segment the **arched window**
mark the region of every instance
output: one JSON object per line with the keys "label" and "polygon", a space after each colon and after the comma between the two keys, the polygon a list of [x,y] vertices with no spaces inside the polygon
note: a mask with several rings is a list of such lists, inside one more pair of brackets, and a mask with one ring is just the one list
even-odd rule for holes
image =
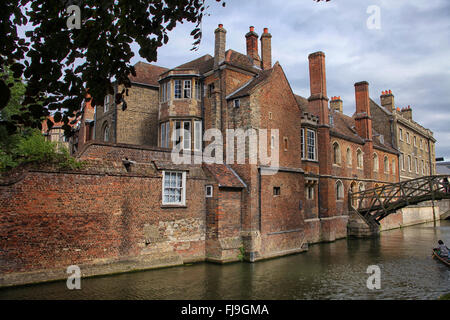
{"label": "arched window", "polygon": [[373,155],[373,171],[378,172],[379,167],[378,156],[375,152]]}
{"label": "arched window", "polygon": [[339,180],[337,181],[336,182],[336,198],[337,200],[341,200],[344,199],[344,188],[343,183]]}
{"label": "arched window", "polygon": [[357,167],[359,168],[363,168],[363,154],[361,150],[359,148],[357,151]]}
{"label": "arched window", "polygon": [[392,174],[396,174],[396,163],[394,158],[392,161]]}
{"label": "arched window", "polygon": [[358,186],[358,192],[361,192],[365,190],[365,189],[364,185],[361,181]]}
{"label": "arched window", "polygon": [[335,142],[333,144],[333,163],[338,165],[339,164],[341,163],[341,155],[339,143]]}
{"label": "arched window", "polygon": [[385,156],[384,159],[384,171],[385,173],[389,173],[389,161],[387,156]]}
{"label": "arched window", "polygon": [[348,167],[352,167],[352,153],[350,148],[347,148],[346,155],[347,165]]}
{"label": "arched window", "polygon": [[103,130],[103,139],[105,142],[109,142],[109,136],[110,132],[109,127],[110,126],[106,125]]}

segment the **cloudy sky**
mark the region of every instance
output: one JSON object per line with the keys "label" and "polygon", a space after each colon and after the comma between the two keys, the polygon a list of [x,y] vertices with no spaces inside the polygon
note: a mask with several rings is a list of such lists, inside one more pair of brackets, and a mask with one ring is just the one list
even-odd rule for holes
{"label": "cloudy sky", "polygon": [[[354,110],[354,82],[369,81],[370,96],[378,103],[381,90],[392,89],[397,107],[412,106],[414,120],[433,131],[437,140],[436,155],[450,161],[450,0],[333,0],[319,4],[311,0],[227,0],[225,9],[213,0],[209,0],[210,7],[202,25],[203,37],[199,50],[195,52],[190,51],[193,40],[189,35],[194,25],[185,23],[171,31],[169,43],[158,51],[158,60],[156,64],[170,68],[205,54],[214,54],[214,30],[220,22],[227,31],[227,48],[246,53],[245,37],[250,25],[255,26],[255,30],[260,36],[264,27],[268,27],[272,37],[272,61],[280,61],[295,93],[305,97],[309,96],[308,54],[317,51],[323,51],[326,55],[328,96],[341,96],[344,102],[344,113],[351,115]],[[380,29],[368,29],[367,22],[374,12],[367,13],[368,7],[374,5],[380,8]]]}

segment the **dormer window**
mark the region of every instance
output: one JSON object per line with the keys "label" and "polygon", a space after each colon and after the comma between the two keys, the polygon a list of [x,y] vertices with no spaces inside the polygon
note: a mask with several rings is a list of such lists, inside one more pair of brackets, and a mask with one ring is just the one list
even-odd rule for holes
{"label": "dormer window", "polygon": [[239,108],[240,106],[240,99],[235,99],[233,102],[235,108]]}

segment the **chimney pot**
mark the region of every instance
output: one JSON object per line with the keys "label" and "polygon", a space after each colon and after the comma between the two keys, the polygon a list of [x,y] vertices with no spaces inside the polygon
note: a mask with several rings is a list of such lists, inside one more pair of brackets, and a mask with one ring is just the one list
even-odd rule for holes
{"label": "chimney pot", "polygon": [[218,24],[218,26],[219,28],[223,28],[223,24]]}
{"label": "chimney pot", "polygon": [[389,90],[389,94],[392,94],[392,92],[393,91]]}
{"label": "chimney pot", "polygon": [[249,28],[250,32],[254,32],[254,26],[250,26]]}
{"label": "chimney pot", "polygon": [[268,33],[268,28],[265,28],[263,29],[264,33]]}

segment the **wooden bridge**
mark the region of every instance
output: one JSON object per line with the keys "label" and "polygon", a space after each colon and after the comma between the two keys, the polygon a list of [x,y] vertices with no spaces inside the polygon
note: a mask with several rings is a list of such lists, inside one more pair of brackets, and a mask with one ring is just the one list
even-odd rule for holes
{"label": "wooden bridge", "polygon": [[382,219],[402,208],[422,202],[426,201],[435,200],[450,199],[450,189],[449,184],[450,176],[446,175],[437,175],[433,176],[428,176],[395,183],[389,183],[379,187],[349,194],[348,200],[349,210],[358,213],[367,223],[369,227],[378,229]]}

